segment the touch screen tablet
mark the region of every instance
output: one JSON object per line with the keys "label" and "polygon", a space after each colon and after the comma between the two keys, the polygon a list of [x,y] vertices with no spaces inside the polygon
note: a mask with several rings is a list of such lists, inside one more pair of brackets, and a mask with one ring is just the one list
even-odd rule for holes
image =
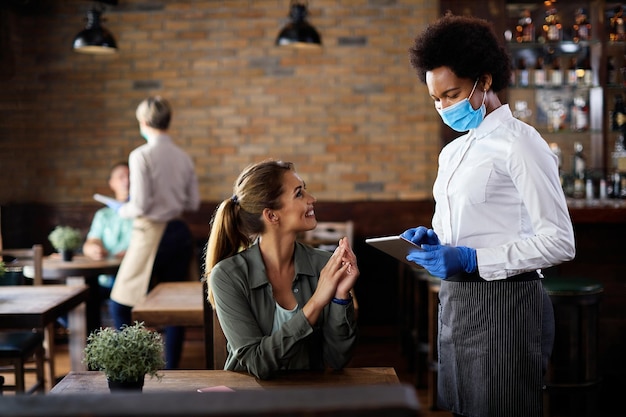
{"label": "touch screen tablet", "polygon": [[417,266],[417,264],[407,260],[405,256],[414,251],[419,251],[423,250],[421,247],[400,236],[386,236],[388,237],[369,238],[365,240],[366,243],[382,251],[411,266]]}

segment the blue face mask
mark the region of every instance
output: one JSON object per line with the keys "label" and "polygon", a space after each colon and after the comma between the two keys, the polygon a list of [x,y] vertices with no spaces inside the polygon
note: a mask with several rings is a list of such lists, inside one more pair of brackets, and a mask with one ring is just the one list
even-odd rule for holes
{"label": "blue face mask", "polygon": [[456,131],[463,132],[478,127],[482,122],[486,113],[485,103],[486,93],[483,91],[483,100],[481,106],[475,110],[470,103],[470,99],[477,86],[477,80],[468,98],[442,109],[437,109],[437,110],[445,124]]}

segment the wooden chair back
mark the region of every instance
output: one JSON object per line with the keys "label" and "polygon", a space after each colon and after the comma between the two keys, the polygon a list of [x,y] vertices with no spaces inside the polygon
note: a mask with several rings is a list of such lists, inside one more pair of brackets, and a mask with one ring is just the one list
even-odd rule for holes
{"label": "wooden chair back", "polygon": [[332,251],[337,247],[339,239],[346,236],[351,246],[353,246],[354,234],[354,225],[352,221],[347,221],[343,222],[318,222],[317,227],[304,233],[300,240],[305,243],[315,247]]}
{"label": "wooden chair back", "polygon": [[43,262],[43,246],[40,244],[34,244],[31,248],[17,249],[0,249],[0,255],[3,258],[11,258],[11,261],[5,261],[5,267],[14,267],[20,269],[27,265],[32,265],[34,273],[33,276],[33,281],[34,285],[43,285],[43,270],[42,266]]}
{"label": "wooden chair back", "polygon": [[227,357],[226,338],[223,332],[215,311],[212,307],[208,300],[208,288],[206,280],[203,280],[203,303],[205,338],[205,363],[206,369],[224,369],[225,362]]}

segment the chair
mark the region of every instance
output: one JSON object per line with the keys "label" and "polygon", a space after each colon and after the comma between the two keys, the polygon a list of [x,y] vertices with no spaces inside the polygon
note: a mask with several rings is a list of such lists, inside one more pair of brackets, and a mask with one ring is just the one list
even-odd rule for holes
{"label": "chair", "polygon": [[[45,386],[44,369],[45,351],[43,345],[44,338],[41,332],[34,330],[32,332],[26,331],[6,331],[0,332],[0,365],[11,367],[14,375],[15,383],[12,385],[3,384],[2,390],[13,390],[19,394],[30,394],[36,392],[43,393]],[[36,374],[36,383],[26,391],[25,387],[25,373],[33,370]],[[25,365],[34,357],[36,365],[34,369],[29,368]],[[6,372],[3,368],[1,372]]]}
{"label": "chair", "polygon": [[353,229],[354,225],[352,221],[346,221],[344,222],[318,222],[316,228],[305,232],[300,240],[304,243],[311,245],[311,246],[332,251],[338,246],[339,239],[346,236],[351,246],[353,246]]}
{"label": "chair", "polygon": [[[43,329],[34,329],[30,331],[19,330],[11,331],[6,330],[0,332],[0,365],[3,365],[0,372],[13,372],[15,379],[15,385],[3,385],[3,390],[13,390],[17,393],[24,393],[43,392],[45,386],[44,367],[45,355]],[[10,269],[20,270],[26,263],[32,263],[35,272],[34,285],[41,285],[43,281],[42,276],[42,267],[43,249],[42,245],[35,245],[29,249],[0,249],[0,254]],[[37,380],[35,384],[26,391],[25,386],[25,372],[35,372]],[[33,356],[35,361],[35,368],[28,367],[27,364]],[[51,376],[55,375],[53,361],[49,360]],[[49,331],[55,328],[49,326],[46,330],[46,338],[50,333],[52,338],[54,334]]]}
{"label": "chair", "polygon": [[205,338],[205,363],[207,369],[224,369],[224,365],[227,357],[227,341],[220,324],[215,311],[212,307],[208,300],[208,288],[207,281],[203,279],[203,302]]}

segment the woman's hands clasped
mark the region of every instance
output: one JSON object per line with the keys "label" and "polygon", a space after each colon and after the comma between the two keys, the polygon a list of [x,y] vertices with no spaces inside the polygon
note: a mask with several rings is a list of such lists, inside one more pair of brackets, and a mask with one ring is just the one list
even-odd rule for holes
{"label": "woman's hands clasped", "polygon": [[311,323],[315,322],[319,313],[323,307],[330,303],[333,298],[346,299],[350,298],[350,293],[360,273],[358,267],[356,257],[346,237],[340,239],[339,244],[322,270],[318,282],[316,290],[311,299],[304,309],[305,314]]}

